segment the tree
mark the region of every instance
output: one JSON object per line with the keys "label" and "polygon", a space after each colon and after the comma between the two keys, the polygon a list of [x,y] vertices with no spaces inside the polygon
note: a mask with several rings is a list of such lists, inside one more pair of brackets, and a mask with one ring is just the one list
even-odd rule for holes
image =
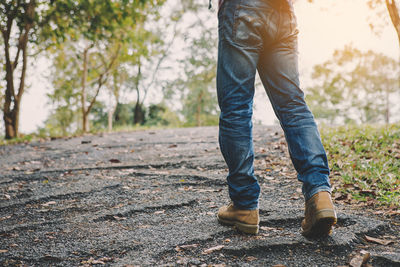
{"label": "tree", "polygon": [[[189,126],[195,126],[214,125],[218,123],[217,100],[215,89],[216,68],[217,64],[216,58],[217,38],[216,31],[206,24],[211,21],[211,17],[202,15],[198,15],[194,23],[185,30],[191,32],[199,32],[194,36],[185,38],[188,45],[188,52],[186,58],[181,61],[183,75],[175,81],[169,84],[167,94],[174,94],[179,93],[182,106],[181,112],[185,118],[185,124]],[[198,7],[194,1],[188,9],[196,13]]]}
{"label": "tree", "polygon": [[[142,31],[142,42],[142,46],[138,52],[137,57],[132,59],[131,63],[136,70],[134,75],[128,81],[129,85],[127,86],[134,90],[136,94],[136,103],[134,113],[134,124],[144,124],[145,117],[144,104],[150,92],[156,84],[161,84],[159,77],[160,71],[167,69],[164,64],[170,57],[171,51],[176,39],[180,34],[178,27],[180,24],[184,11],[183,7],[180,5],[176,5],[176,2],[170,0],[169,4],[173,4],[172,10],[168,10],[169,14],[164,14],[154,18],[149,22],[156,21],[156,24],[148,23],[149,31]],[[168,5],[165,9],[169,9]]]}
{"label": "tree", "polygon": [[[28,52],[30,45],[37,45],[39,52],[55,43],[61,43],[67,38],[75,39],[86,44],[82,52],[83,72],[81,84],[82,88],[82,112],[87,115],[91,102],[85,107],[85,62],[90,56],[89,50],[97,45],[99,41],[112,37],[114,29],[129,19],[133,21],[143,16],[141,12],[145,7],[163,0],[145,0],[131,1],[121,0],[117,1],[109,0],[32,0],[2,0],[0,4],[0,30],[2,35],[5,64],[5,78],[6,82],[5,97],[3,108],[3,114],[6,138],[15,138],[18,133],[19,115],[21,99],[25,88],[25,81],[29,55]],[[100,75],[101,79],[96,80],[100,88],[104,82],[104,75]],[[19,84],[15,84],[18,75]]]}
{"label": "tree", "polygon": [[[66,54],[65,60],[73,63],[75,71],[73,79],[80,79],[79,91],[81,115],[81,127],[83,133],[89,131],[89,116],[100,92],[103,87],[110,87],[109,79],[118,71],[118,65],[123,63],[128,55],[130,46],[128,44],[136,43],[134,34],[137,29],[141,27],[148,13],[147,11],[153,12],[150,7],[163,2],[158,0],[136,1],[110,1],[97,0],[95,1],[82,1],[80,6],[76,7],[80,11],[79,28],[69,28],[67,33],[64,34],[65,40],[63,40],[68,46]],[[55,52],[60,54],[60,50],[66,46],[65,45],[59,47]],[[60,73],[61,78],[64,75]]]}
{"label": "tree", "polygon": [[[35,0],[24,1],[18,0],[5,0],[0,2],[0,29],[3,41],[4,63],[6,86],[4,96],[3,111],[3,115],[5,130],[5,138],[10,139],[16,137],[18,133],[19,119],[19,115],[22,96],[24,92],[26,72],[28,63],[28,44],[37,30],[38,18],[41,16],[37,14],[38,4]],[[19,74],[19,84],[15,83],[17,75]]]}
{"label": "tree", "polygon": [[399,66],[395,60],[382,54],[370,51],[366,52],[362,52],[357,49],[348,46],[341,50],[335,51],[332,59],[314,67],[312,77],[316,84],[314,86],[307,89],[308,93],[306,99],[316,118],[331,124],[353,121],[355,122],[370,123],[382,122],[389,123],[392,119],[391,117],[392,109],[395,103],[391,103],[391,97],[397,90],[397,78],[399,74]]}

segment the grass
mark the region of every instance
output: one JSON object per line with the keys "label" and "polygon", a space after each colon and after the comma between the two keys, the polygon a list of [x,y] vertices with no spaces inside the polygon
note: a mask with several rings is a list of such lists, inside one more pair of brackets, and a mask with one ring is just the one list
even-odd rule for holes
{"label": "grass", "polygon": [[321,134],[324,145],[327,152],[332,172],[331,180],[334,186],[334,193],[341,197],[367,203],[373,205],[381,205],[398,208],[400,204],[400,124],[393,124],[384,126],[364,125],[360,126],[322,127]]}

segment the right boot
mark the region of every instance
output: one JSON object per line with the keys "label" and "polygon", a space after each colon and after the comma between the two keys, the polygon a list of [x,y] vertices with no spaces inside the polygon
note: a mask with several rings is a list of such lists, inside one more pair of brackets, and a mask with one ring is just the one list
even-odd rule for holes
{"label": "right boot", "polygon": [[244,210],[238,209],[234,207],[233,203],[229,204],[231,205],[221,207],[218,212],[217,217],[218,220],[221,224],[235,226],[239,231],[250,234],[257,234],[259,230],[259,209],[251,210]]}

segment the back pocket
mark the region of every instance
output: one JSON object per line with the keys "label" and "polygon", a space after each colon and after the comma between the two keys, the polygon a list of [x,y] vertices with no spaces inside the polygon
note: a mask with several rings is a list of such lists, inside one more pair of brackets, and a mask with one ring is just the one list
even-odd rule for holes
{"label": "back pocket", "polygon": [[262,47],[262,37],[263,25],[261,16],[263,15],[259,13],[264,11],[258,8],[243,6],[239,6],[236,10],[234,20],[233,37],[233,41],[237,44],[242,46],[258,48],[258,47]]}

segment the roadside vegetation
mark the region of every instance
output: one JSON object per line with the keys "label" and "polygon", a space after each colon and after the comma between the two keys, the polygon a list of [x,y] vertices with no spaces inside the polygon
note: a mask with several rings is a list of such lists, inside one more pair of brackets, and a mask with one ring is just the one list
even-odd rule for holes
{"label": "roadside vegetation", "polygon": [[336,201],[342,201],[348,203],[361,203],[371,206],[385,206],[397,213],[400,202],[400,124],[392,124],[381,126],[373,125],[330,127],[323,127],[321,131],[322,139],[328,154],[330,165],[332,172],[331,178],[334,188],[334,197]]}

